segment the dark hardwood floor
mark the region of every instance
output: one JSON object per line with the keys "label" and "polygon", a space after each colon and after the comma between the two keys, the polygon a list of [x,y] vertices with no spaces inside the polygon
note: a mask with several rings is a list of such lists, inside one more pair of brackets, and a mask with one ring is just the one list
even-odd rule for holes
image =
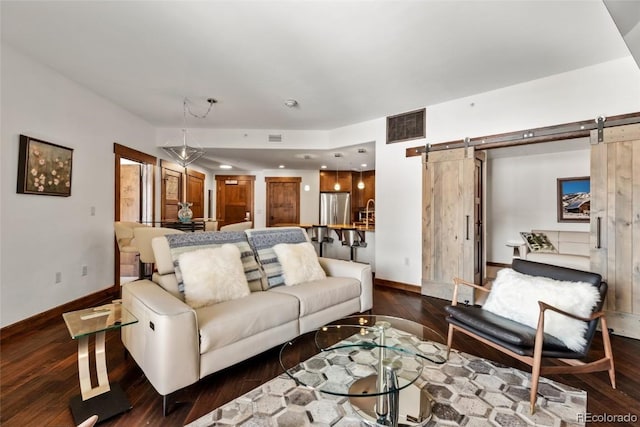
{"label": "dark hardwood floor", "polygon": [[[44,328],[6,340],[1,349],[1,373],[0,423],[3,427],[46,426],[74,426],[68,406],[70,398],[79,393],[77,373],[76,342],[70,339],[62,318],[58,321]],[[269,380],[282,372],[278,363],[278,347],[223,371],[214,374],[195,384],[173,394],[171,412],[167,417],[162,417],[162,401],[131,358],[126,359],[119,333],[113,332],[107,335],[108,366],[111,380],[119,382],[133,404],[133,410],[100,424],[106,426],[182,426]],[[612,339],[617,375],[617,390],[612,389],[606,372],[580,375],[556,375],[549,378],[588,391],[588,412],[595,414],[634,414],[640,418],[640,341],[613,335]],[[421,296],[417,294],[378,286],[374,292],[374,314],[384,314],[402,317],[427,325],[445,334],[446,328],[443,309],[447,301]],[[474,340],[466,339],[460,333],[454,341],[454,348],[525,370],[526,366]],[[602,344],[598,338],[592,349],[593,357],[602,354]],[[624,423],[598,424],[620,426]]]}

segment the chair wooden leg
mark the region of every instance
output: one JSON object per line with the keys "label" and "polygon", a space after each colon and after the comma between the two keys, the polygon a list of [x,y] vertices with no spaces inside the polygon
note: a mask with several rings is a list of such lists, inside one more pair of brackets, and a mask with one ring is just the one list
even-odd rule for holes
{"label": "chair wooden leg", "polygon": [[449,324],[448,328],[447,345],[447,349],[446,358],[448,361],[450,352],[452,346],[452,342],[453,338],[454,328],[452,324]]}
{"label": "chair wooden leg", "polygon": [[542,358],[542,351],[544,340],[544,312],[541,312],[539,316],[534,347],[534,355],[532,363],[531,388],[530,399],[530,414],[533,414],[535,410],[535,405],[537,398],[537,393],[538,389]]}
{"label": "chair wooden leg", "polygon": [[616,389],[615,370],[612,350],[609,333],[607,326],[607,322],[605,316],[601,316],[601,324],[603,344],[604,346],[605,357],[609,359],[610,366],[608,370],[610,381],[613,389]]}

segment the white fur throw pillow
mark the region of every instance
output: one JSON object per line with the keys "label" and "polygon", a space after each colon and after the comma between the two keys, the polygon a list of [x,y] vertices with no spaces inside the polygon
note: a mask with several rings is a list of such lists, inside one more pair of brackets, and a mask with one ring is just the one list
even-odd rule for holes
{"label": "white fur throw pillow", "polygon": [[250,295],[250,289],[244,271],[238,247],[232,244],[225,244],[220,247],[202,249],[184,253],[179,256],[179,265],[183,275],[185,302],[193,308],[197,308]]}
{"label": "white fur throw pillow", "polygon": [[314,248],[312,244],[308,242],[293,244],[280,243],[272,247],[282,267],[285,285],[290,286],[310,281],[323,279],[326,278],[326,274],[320,265]]}
{"label": "white fur throw pillow", "polygon": [[[594,307],[600,300],[600,295],[596,287],[588,283],[582,282],[560,281],[544,277],[525,275],[510,269],[502,269],[498,273],[483,309],[504,317],[529,326],[533,328],[537,327],[539,312],[538,300],[580,317],[589,317]],[[552,311],[546,310],[545,315],[544,331],[560,340],[569,348],[576,351],[582,351],[587,342],[584,337],[587,327],[587,322],[576,320]]]}

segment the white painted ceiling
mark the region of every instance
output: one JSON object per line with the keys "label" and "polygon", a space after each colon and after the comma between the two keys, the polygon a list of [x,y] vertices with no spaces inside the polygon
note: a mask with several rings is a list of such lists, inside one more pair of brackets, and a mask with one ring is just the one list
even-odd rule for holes
{"label": "white painted ceiling", "polygon": [[[158,127],[182,127],[183,123],[182,101],[185,96],[206,107],[206,97],[219,100],[206,120],[188,120],[188,127],[229,129],[329,130],[604,62],[630,55],[624,40],[602,1],[199,1],[1,1],[1,40]],[[223,154],[258,163],[266,151],[245,150]],[[300,105],[292,109],[284,105],[285,99],[296,99]]]}

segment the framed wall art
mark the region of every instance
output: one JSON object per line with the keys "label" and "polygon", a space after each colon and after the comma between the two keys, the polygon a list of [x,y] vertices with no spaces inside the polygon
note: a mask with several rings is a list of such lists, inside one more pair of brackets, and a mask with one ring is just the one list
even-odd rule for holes
{"label": "framed wall art", "polygon": [[19,158],[17,184],[17,193],[58,196],[67,197],[71,195],[72,161],[73,149],[33,138],[20,134],[19,149]]}
{"label": "framed wall art", "polygon": [[590,177],[559,178],[557,180],[557,202],[558,222],[589,222],[590,218]]}

